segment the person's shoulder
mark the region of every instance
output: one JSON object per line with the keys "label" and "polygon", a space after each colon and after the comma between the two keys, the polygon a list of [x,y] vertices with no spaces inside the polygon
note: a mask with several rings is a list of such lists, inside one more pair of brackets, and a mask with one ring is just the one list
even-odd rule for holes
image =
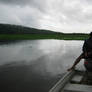
{"label": "person's shoulder", "polygon": [[87,39],[86,38],[86,42],[92,42],[92,37],[91,37]]}
{"label": "person's shoulder", "polygon": [[88,38],[83,41],[87,42],[89,41],[92,40],[92,38]]}

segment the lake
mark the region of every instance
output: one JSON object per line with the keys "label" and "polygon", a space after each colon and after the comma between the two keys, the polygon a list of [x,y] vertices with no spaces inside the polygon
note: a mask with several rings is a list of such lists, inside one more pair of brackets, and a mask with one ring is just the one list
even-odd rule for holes
{"label": "lake", "polygon": [[[1,90],[3,90],[2,92],[40,92],[48,92],[51,87],[66,73],[68,68],[72,65],[74,61],[79,55],[82,51],[81,51],[83,43],[83,41],[74,41],[56,40],[23,40],[25,41],[20,41],[8,42],[0,43],[0,86]],[[83,64],[83,60],[78,64],[77,68],[84,69]]]}

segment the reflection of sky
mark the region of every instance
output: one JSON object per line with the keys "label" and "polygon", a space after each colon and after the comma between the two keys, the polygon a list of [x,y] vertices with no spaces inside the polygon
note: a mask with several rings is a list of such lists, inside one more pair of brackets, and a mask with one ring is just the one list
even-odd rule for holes
{"label": "reflection of sky", "polygon": [[23,61],[24,60],[25,61],[32,60],[39,57],[40,56],[39,52],[40,52],[38,48],[37,49],[37,44],[39,44],[35,41],[24,41],[26,42],[15,43],[17,44],[3,45],[5,46],[1,45],[0,48],[0,61],[1,59],[0,64],[16,61]]}
{"label": "reflection of sky", "polygon": [[[40,71],[42,72],[46,70],[46,71],[51,72],[54,74],[59,73],[60,73],[66,69],[66,67],[67,67],[71,66],[74,61],[79,54],[81,53],[81,49],[82,47],[83,41],[72,41],[56,40],[35,40],[31,41],[26,41],[15,44],[7,45],[3,45],[5,46],[1,45],[0,48],[0,65],[11,62],[15,62],[26,61],[27,63],[31,62],[32,63],[36,66],[35,69],[35,71]],[[81,62],[80,64],[82,64]]]}
{"label": "reflection of sky", "polygon": [[[73,63],[74,61],[82,51],[82,49],[81,51],[82,47],[83,41],[71,41],[57,40],[48,40],[47,42],[43,41],[41,41],[41,43],[39,47],[43,52],[43,53],[47,53],[48,55],[48,56],[45,60],[46,64],[46,68],[55,74],[56,73],[61,73],[62,70],[64,72],[68,66],[69,68]],[[84,62],[80,62],[78,66],[78,68],[81,67],[81,66],[83,63]]]}
{"label": "reflection of sky", "polygon": [[42,40],[38,46],[40,46],[38,48],[43,51],[43,52],[48,54],[49,53],[53,53],[59,49],[60,47],[61,49],[62,43],[60,43],[60,40],[45,40],[47,41]]}

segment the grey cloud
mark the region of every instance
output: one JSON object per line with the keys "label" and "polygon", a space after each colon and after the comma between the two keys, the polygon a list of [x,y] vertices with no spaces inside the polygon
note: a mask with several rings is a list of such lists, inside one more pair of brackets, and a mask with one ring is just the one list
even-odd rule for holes
{"label": "grey cloud", "polygon": [[35,0],[0,0],[1,3],[7,4],[11,4],[12,6],[12,4],[17,5],[15,4],[20,5],[25,5],[30,3],[34,3]]}
{"label": "grey cloud", "polygon": [[1,4],[0,2],[0,21],[1,23],[5,22],[6,23],[8,22],[13,24],[16,23],[14,24],[19,24],[27,26],[36,27],[36,28],[38,27],[39,29],[40,22],[39,24],[39,19],[41,19],[41,18],[46,11],[45,5],[47,4],[45,2],[47,1],[39,0],[0,0]]}
{"label": "grey cloud", "polygon": [[0,0],[0,3],[13,6],[13,5],[23,7],[28,6],[39,9],[40,11],[45,12],[46,11],[45,6],[47,2],[46,0],[45,1],[43,0]]}
{"label": "grey cloud", "polygon": [[89,4],[92,3],[92,0],[86,0]]}
{"label": "grey cloud", "polygon": [[29,6],[25,7],[14,7],[10,6],[12,7],[4,5],[0,5],[0,23],[4,23],[17,24],[27,26],[34,27],[38,28],[39,26],[39,20],[42,15],[42,13],[38,10],[33,8],[27,7]]}
{"label": "grey cloud", "polygon": [[0,3],[10,5],[27,5],[28,4],[30,0],[0,0]]}

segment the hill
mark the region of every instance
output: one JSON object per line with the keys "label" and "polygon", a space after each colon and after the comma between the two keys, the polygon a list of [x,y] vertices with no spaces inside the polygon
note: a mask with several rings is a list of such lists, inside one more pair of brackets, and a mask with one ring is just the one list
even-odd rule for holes
{"label": "hill", "polygon": [[28,27],[21,26],[17,25],[5,24],[0,24],[0,34],[56,34],[58,32],[54,32],[49,30],[42,30]]}

